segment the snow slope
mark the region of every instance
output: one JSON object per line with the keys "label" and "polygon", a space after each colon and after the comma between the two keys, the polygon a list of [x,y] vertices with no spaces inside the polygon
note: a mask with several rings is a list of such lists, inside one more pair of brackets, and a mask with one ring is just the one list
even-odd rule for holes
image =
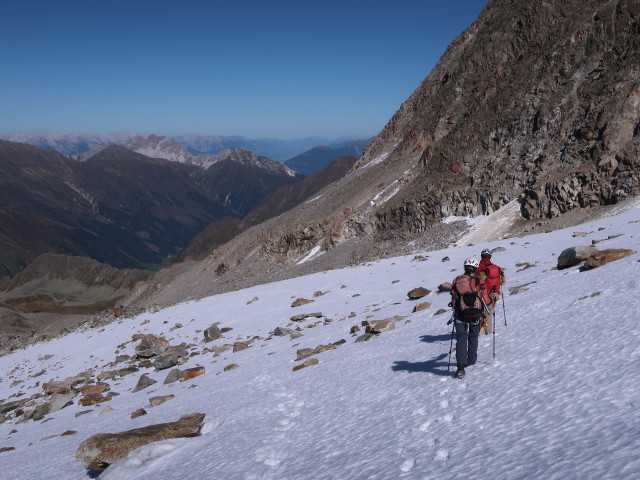
{"label": "snow slope", "polygon": [[[211,352],[194,355],[182,368],[205,366],[206,374],[189,381],[162,385],[168,371],[147,371],[159,383],[131,394],[143,370],[110,383],[118,394],[108,403],[86,409],[75,404],[42,419],[17,424],[15,417],[0,425],[0,447],[15,447],[0,454],[0,479],[88,479],[82,465],[73,458],[81,441],[96,433],[121,431],[178,419],[183,413],[206,412],[205,423],[200,437],[159,442],[136,450],[101,473],[101,479],[435,479],[454,478],[531,479],[631,479],[640,477],[640,334],[638,330],[640,254],[640,211],[637,207],[619,215],[557,232],[423,253],[423,258],[410,256],[264,285],[179,305],[37,345],[0,358],[0,403],[34,394],[49,379],[64,379],[92,367],[97,372],[108,370],[117,355],[134,353],[133,333],[163,334],[173,345],[190,341],[194,351],[259,336],[246,350],[214,356]],[[438,285],[455,277],[465,259],[486,247],[507,249],[494,254],[494,261],[506,269],[509,287],[526,286],[514,296],[505,291],[507,327],[502,304],[498,305],[496,356],[492,358],[493,336],[480,337],[479,364],[468,368],[465,380],[455,380],[447,369],[450,338],[449,313],[435,314],[449,302],[448,294],[435,294]],[[565,248],[621,234],[598,244],[598,248],[632,248],[636,254],[592,271],[554,270],[558,254]],[[356,343],[349,329],[365,320],[385,319],[397,315],[407,316],[394,329],[366,342]],[[347,343],[317,355],[319,364],[293,372],[297,350],[343,340]],[[269,337],[275,327],[289,325],[291,315],[322,311],[324,318],[303,320],[301,338]],[[429,309],[414,314],[406,293],[419,285],[435,291],[419,301],[433,302]],[[214,322],[233,329],[222,339],[204,345],[202,331]],[[173,393],[177,398],[152,409],[148,397]],[[308,305],[292,308],[290,303],[297,297],[312,298],[315,292],[326,292]],[[143,406],[149,414],[131,420],[129,414]],[[589,232],[585,237],[572,238],[573,231]],[[51,437],[71,429],[78,434]],[[241,368],[223,371],[232,362]],[[101,414],[107,405],[114,410]]]}

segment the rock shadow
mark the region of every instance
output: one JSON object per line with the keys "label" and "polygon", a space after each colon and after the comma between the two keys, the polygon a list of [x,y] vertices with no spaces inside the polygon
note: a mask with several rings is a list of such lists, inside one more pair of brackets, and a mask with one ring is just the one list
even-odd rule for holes
{"label": "rock shadow", "polygon": [[444,353],[431,360],[420,362],[396,361],[392,367],[392,371],[406,371],[410,373],[428,373],[440,376],[451,376],[452,372],[449,369],[449,364],[447,358],[449,353]]}

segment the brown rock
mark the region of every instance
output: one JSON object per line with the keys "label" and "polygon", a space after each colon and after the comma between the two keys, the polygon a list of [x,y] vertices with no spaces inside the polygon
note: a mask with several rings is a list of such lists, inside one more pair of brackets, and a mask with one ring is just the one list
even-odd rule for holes
{"label": "brown rock", "polygon": [[310,358],[301,364],[297,365],[292,368],[292,371],[297,371],[304,368],[308,367],[309,366],[316,365],[320,362],[315,358]]}
{"label": "brown rock", "polygon": [[314,349],[310,348],[302,348],[304,349],[299,349],[297,350],[297,354],[296,361],[299,361],[309,357],[315,354],[315,353]]}
{"label": "brown rock", "polygon": [[47,394],[57,393],[64,394],[71,392],[72,388],[72,382],[66,381],[51,381],[43,384],[43,388]]}
{"label": "brown rock", "polygon": [[15,450],[15,447],[1,447],[0,449],[0,453],[10,451]]}
{"label": "brown rock", "polygon": [[225,371],[229,371],[234,369],[239,368],[239,365],[234,363],[231,364],[226,366],[223,370]]}
{"label": "brown rock", "polygon": [[584,265],[584,269],[591,269],[596,268],[611,262],[616,261],[620,259],[631,255],[636,252],[628,249],[606,249],[608,250],[603,250],[591,255],[586,261]]}
{"label": "brown rock", "polygon": [[81,394],[84,396],[95,395],[99,395],[109,390],[110,386],[106,383],[101,382],[93,385],[88,385],[84,386],[81,390]]}
{"label": "brown rock", "polygon": [[315,301],[313,300],[303,298],[299,298],[295,300],[291,305],[292,308],[295,307],[301,306],[307,304],[312,303]]}
{"label": "brown rock", "polygon": [[419,288],[415,288],[408,292],[408,298],[411,300],[415,300],[423,297],[431,293],[431,290],[427,289],[423,287],[417,287]]}
{"label": "brown rock", "polygon": [[119,433],[107,433],[94,435],[82,442],[77,451],[76,458],[87,470],[102,470],[119,459],[127,455],[130,451],[150,443],[173,438],[193,437],[198,435],[202,426],[205,415],[202,412],[183,416],[176,422],[152,425]]}
{"label": "brown rock", "polygon": [[186,381],[191,379],[205,374],[206,372],[204,367],[200,366],[197,367],[191,368],[190,368],[183,371],[181,377],[180,381]]}
{"label": "brown rock", "polygon": [[416,304],[416,305],[413,310],[413,313],[426,310],[427,309],[431,307],[433,305],[429,302],[423,302]]}
{"label": "brown rock", "polygon": [[159,355],[165,351],[169,346],[169,342],[165,339],[161,337],[149,334],[142,337],[139,344],[135,348],[136,353],[139,357],[144,358],[148,358],[154,356]]}
{"label": "brown rock", "polygon": [[249,346],[247,343],[238,341],[233,344],[233,353],[235,353],[249,348]]}
{"label": "brown rock", "polygon": [[90,406],[109,401],[113,398],[112,397],[102,396],[94,396],[96,397],[91,396],[93,397],[88,397],[82,398],[79,402],[81,406]]}
{"label": "brown rock", "polygon": [[161,396],[151,397],[149,400],[152,407],[154,407],[166,402],[170,400],[175,398],[175,395],[163,395],[165,396]]}
{"label": "brown rock", "polygon": [[140,416],[146,415],[148,413],[144,408],[140,408],[133,412],[132,413],[130,418],[132,419],[136,418]]}
{"label": "brown rock", "polygon": [[297,315],[290,317],[290,320],[298,322],[306,319],[307,318],[319,318],[323,316],[324,315],[320,312],[317,312],[313,313],[309,313]]}

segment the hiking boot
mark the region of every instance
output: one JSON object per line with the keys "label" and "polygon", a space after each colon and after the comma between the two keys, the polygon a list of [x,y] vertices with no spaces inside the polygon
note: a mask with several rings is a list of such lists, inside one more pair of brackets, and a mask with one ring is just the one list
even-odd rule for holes
{"label": "hiking boot", "polygon": [[458,364],[456,374],[456,378],[460,379],[464,378],[465,374],[465,365],[463,364]]}
{"label": "hiking boot", "polygon": [[465,365],[468,366],[466,367],[471,366],[476,364],[475,360],[474,362],[471,362]]}

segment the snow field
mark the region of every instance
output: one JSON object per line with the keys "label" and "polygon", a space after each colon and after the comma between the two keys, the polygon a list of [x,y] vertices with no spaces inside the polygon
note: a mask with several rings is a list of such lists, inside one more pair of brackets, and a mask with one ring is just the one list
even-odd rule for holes
{"label": "snow field", "polygon": [[[91,367],[96,373],[125,366],[108,366],[118,354],[133,355],[136,342],[129,341],[134,333],[162,334],[171,344],[196,343],[194,351],[259,336],[247,350],[214,357],[210,352],[194,356],[180,369],[203,365],[207,374],[189,381],[162,385],[169,370],[147,373],[159,382],[140,392],[129,393],[145,370],[108,382],[119,395],[99,406],[84,408],[74,404],[39,421],[16,424],[14,418],[0,425],[0,447],[14,446],[16,450],[0,453],[0,478],[43,479],[80,479],[88,476],[74,455],[81,441],[96,433],[121,431],[178,419],[180,415],[196,412],[207,413],[201,437],[171,440],[144,446],[108,468],[100,479],[318,479],[567,478],[606,479],[637,478],[640,474],[640,419],[638,390],[640,346],[637,322],[640,260],[640,211],[636,208],[614,217],[551,233],[423,253],[429,260],[416,261],[412,255],[251,288],[187,303],[37,345],[0,358],[0,404],[39,392],[44,381],[67,378]],[[502,301],[497,306],[496,359],[492,358],[493,336],[480,336],[479,364],[468,368],[465,380],[453,380],[455,353],[447,370],[451,334],[450,313],[434,315],[439,308],[446,308],[450,295],[435,293],[439,284],[461,273],[463,259],[499,245],[507,250],[494,253],[493,261],[507,270],[507,288],[530,284],[514,296],[504,291],[508,324],[505,328]],[[616,234],[624,235],[598,244],[598,248],[632,248],[636,254],[591,271],[553,270],[559,253],[566,247],[586,244]],[[358,344],[348,330],[364,320],[378,320],[405,314],[394,330]],[[317,355],[319,364],[292,373],[297,350],[343,340],[348,343]],[[322,311],[324,318],[303,321],[302,338],[268,337],[276,326],[287,326],[292,315]],[[435,291],[421,300],[433,303],[428,310],[414,314],[406,293],[419,285]],[[215,322],[234,329],[219,340],[204,345],[202,331]],[[308,305],[290,308],[295,297],[312,298],[315,291],[327,292]],[[152,409],[148,397],[175,394],[176,398]],[[130,413],[143,406],[149,414],[130,420]],[[585,237],[572,239],[572,231],[592,232]],[[68,430],[78,434],[41,440]],[[222,368],[234,362],[241,367],[225,373]],[[528,261],[533,267],[515,266]],[[107,405],[114,410],[99,414]]]}

